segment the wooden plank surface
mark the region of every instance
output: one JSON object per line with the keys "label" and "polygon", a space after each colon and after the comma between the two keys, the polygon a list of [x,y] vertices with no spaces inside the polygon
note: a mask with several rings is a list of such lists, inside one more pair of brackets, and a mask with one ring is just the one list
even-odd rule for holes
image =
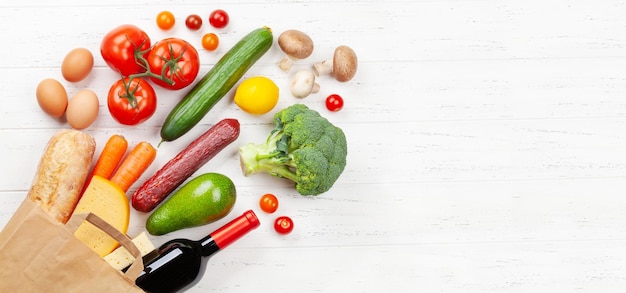
{"label": "wooden plank surface", "polygon": [[[96,55],[95,68],[87,81],[65,84],[70,94],[86,87],[100,95],[100,113],[94,125],[84,131],[96,137],[99,151],[109,135],[122,132],[132,144],[142,140],[158,143],[160,125],[182,93],[158,89],[159,101],[156,115],[138,127],[119,126],[110,116],[104,100],[109,87],[117,78],[98,54],[101,37],[118,24],[133,23],[145,29],[154,41],[169,36],[183,37],[199,47],[202,74],[208,71],[226,50],[248,31],[268,24],[277,35],[286,28],[307,31],[317,44],[313,56],[298,63],[295,68],[307,68],[329,56],[336,45],[349,44],[359,55],[359,70],[354,80],[341,84],[328,77],[320,78],[321,92],[302,100],[289,96],[290,75],[275,67],[282,54],[276,45],[246,75],[270,76],[282,88],[279,106],[269,114],[254,117],[243,112],[228,98],[220,102],[187,136],[159,147],[159,154],[142,181],[208,127],[227,116],[241,120],[242,136],[198,172],[218,171],[231,177],[238,187],[238,200],[232,215],[254,208],[259,212],[263,226],[210,260],[205,275],[187,292],[621,292],[626,286],[626,199],[626,33],[626,0],[588,1],[577,0],[531,1],[494,0],[440,1],[258,1],[110,1],[100,3],[67,1],[6,1],[0,5],[0,30],[5,44],[0,50],[3,105],[0,109],[0,228],[7,222],[27,192],[45,144],[55,130],[68,127],[66,123],[46,116],[38,107],[34,94],[37,83],[46,77],[61,78],[60,61],[74,47],[86,47]],[[295,102],[304,102],[344,129],[349,143],[348,167],[331,191],[317,197],[300,197],[286,181],[266,176],[242,177],[235,149],[243,143],[264,140],[271,128],[271,114]],[[204,15],[219,7],[231,14],[231,25],[218,31],[222,42],[218,52],[201,51],[198,33],[184,29],[184,16],[193,13]],[[280,195],[280,213],[293,217],[296,227],[292,235],[280,236],[272,231],[273,215],[262,214],[257,207],[258,196],[270,192]],[[174,237],[198,239],[229,219],[151,239],[158,245]],[[160,32],[153,19],[160,10],[171,10],[178,18],[174,31]],[[333,114],[324,108],[323,99],[330,93],[340,93],[347,103],[342,111]],[[143,231],[146,215],[132,211],[129,235]]]}

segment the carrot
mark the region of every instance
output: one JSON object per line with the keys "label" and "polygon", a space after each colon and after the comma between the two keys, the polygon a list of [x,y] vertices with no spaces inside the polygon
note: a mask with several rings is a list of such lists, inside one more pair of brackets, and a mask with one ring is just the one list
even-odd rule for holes
{"label": "carrot", "polygon": [[113,175],[110,180],[121,188],[125,192],[131,187],[148,168],[154,160],[156,156],[156,150],[149,142],[142,141],[136,145],[121,163]]}
{"label": "carrot", "polygon": [[126,153],[128,147],[128,143],[126,139],[121,135],[115,134],[110,137],[106,143],[92,171],[92,176],[97,175],[107,179],[110,179],[112,175],[118,166],[122,159]]}

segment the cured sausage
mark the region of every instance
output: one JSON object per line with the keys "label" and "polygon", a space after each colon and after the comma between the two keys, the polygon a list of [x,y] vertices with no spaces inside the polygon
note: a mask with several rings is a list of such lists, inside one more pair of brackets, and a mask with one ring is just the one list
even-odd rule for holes
{"label": "cured sausage", "polygon": [[148,212],[152,210],[183,182],[202,166],[227,146],[238,138],[240,131],[240,125],[237,119],[226,118],[222,120],[213,126],[186,147],[173,158],[164,165],[151,177],[142,184],[132,195],[132,205],[137,211]]}

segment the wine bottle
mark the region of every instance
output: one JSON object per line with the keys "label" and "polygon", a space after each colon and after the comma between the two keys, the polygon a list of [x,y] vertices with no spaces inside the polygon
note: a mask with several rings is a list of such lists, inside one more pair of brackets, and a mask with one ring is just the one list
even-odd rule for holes
{"label": "wine bottle", "polygon": [[158,248],[158,256],[145,264],[143,271],[136,280],[136,285],[145,291],[151,293],[166,292],[175,292],[193,282],[198,276],[204,260],[224,248],[231,244],[252,230],[258,227],[260,223],[254,212],[249,210],[202,239],[197,241],[186,239],[174,239],[165,243]]}

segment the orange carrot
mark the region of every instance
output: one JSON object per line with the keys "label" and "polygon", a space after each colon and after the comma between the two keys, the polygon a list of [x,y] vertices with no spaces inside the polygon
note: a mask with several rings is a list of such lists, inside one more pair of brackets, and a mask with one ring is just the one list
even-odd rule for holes
{"label": "orange carrot", "polygon": [[110,137],[106,143],[92,171],[92,176],[97,175],[107,179],[110,179],[112,175],[118,166],[122,159],[126,153],[128,147],[128,143],[126,139],[121,135],[115,134]]}
{"label": "orange carrot", "polygon": [[123,160],[113,175],[110,180],[121,188],[125,192],[131,187],[148,168],[154,160],[156,156],[156,150],[149,142],[142,141],[136,145],[134,149]]}

